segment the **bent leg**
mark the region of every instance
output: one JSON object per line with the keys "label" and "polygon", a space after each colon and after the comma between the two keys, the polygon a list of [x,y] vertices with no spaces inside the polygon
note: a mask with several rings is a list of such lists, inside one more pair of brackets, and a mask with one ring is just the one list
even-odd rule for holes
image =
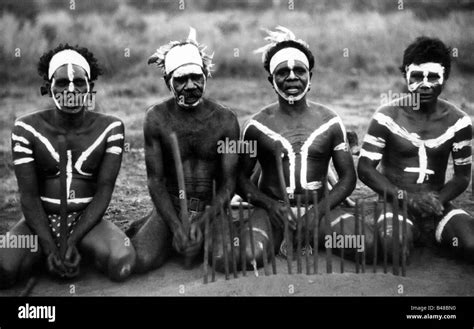
{"label": "bent leg", "polygon": [[[380,247],[380,251],[379,255],[383,256],[386,249],[387,257],[388,261],[392,262],[393,252],[393,212],[391,204],[388,203],[386,206],[386,212],[385,216],[386,220],[386,231],[384,234],[384,228],[385,226],[384,221],[383,204],[379,204],[377,210],[377,227],[378,239]],[[407,262],[409,259],[409,255],[413,252],[414,246],[415,235],[417,235],[415,227],[411,218],[407,218]],[[401,207],[398,215],[399,225],[399,229],[400,253],[402,244],[403,234],[402,226],[404,222],[403,217],[401,213]],[[401,255],[400,258],[401,261]]]}
{"label": "bent leg", "polygon": [[[29,275],[34,265],[42,259],[42,251],[38,241],[37,250],[33,251],[31,249],[19,248],[0,248],[0,289],[10,287],[21,278]],[[9,234],[4,237],[20,236],[30,235],[35,236],[28,226],[23,218],[7,233]]]}
{"label": "bent leg", "polygon": [[437,226],[435,235],[437,242],[450,249],[455,251],[458,256],[470,262],[474,262],[474,219],[466,212],[464,210],[451,208],[441,220]]}
{"label": "bent leg", "polygon": [[[257,267],[263,266],[263,247],[267,252],[268,260],[270,256],[269,241],[269,234],[273,234],[275,254],[282,240],[282,235],[280,231],[273,227],[269,228],[267,224],[268,215],[264,209],[260,208],[254,208],[249,219],[246,220],[241,228],[238,221],[233,221],[234,229],[234,235],[231,243],[229,237],[229,226],[226,221],[223,232],[225,236],[229,269],[232,269],[232,262],[230,249],[232,245],[234,254],[237,260],[237,266],[239,270],[244,267],[249,270],[253,269],[252,263],[253,259],[252,246],[250,238],[250,230],[248,221],[251,220],[254,246],[254,254]],[[212,227],[212,236],[215,240],[216,266],[216,270],[223,273],[225,269],[225,264],[223,242],[223,238],[221,232],[221,228],[217,225],[222,225],[220,217],[217,217]],[[241,243],[246,256],[246,264],[242,264],[241,259],[240,247]],[[240,233],[242,229],[243,241],[240,240]],[[212,256],[211,247],[209,247],[210,253],[210,260]]]}
{"label": "bent leg", "polygon": [[115,281],[123,281],[130,275],[134,266],[136,259],[136,254],[133,246],[128,237],[116,225],[109,221],[105,220],[101,220],[98,224],[91,229],[84,237],[80,243],[80,249],[86,254],[92,257],[97,268],[107,274],[109,278]]}
{"label": "bent leg", "polygon": [[135,272],[142,273],[157,268],[162,265],[168,256],[171,250],[172,234],[167,224],[156,211],[154,208],[150,215],[146,216],[141,227],[137,229],[135,234],[131,239],[136,252],[136,257]]}
{"label": "bent leg", "polygon": [[339,256],[340,248],[344,248],[344,257],[350,259],[354,259],[357,252],[365,251],[366,257],[366,262],[369,263],[373,261],[374,234],[373,225],[365,219],[368,216],[364,216],[362,221],[359,222],[358,232],[356,232],[356,224],[354,215],[345,211],[344,209],[337,207],[331,211],[329,218],[329,229],[327,226],[325,217],[322,218],[320,222],[320,242],[324,247],[328,246],[333,248],[333,253]]}

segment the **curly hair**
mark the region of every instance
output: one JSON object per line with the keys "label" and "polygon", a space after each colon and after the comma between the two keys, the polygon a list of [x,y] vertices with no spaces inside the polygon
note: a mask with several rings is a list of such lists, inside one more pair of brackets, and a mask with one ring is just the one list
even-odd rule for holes
{"label": "curly hair", "polygon": [[436,38],[431,38],[424,36],[419,37],[405,49],[402,64],[399,68],[404,76],[406,72],[406,66],[412,64],[418,64],[432,62],[441,64],[445,69],[444,79],[447,80],[450,73],[451,63],[451,59],[450,55],[451,49],[445,45],[442,41]]}
{"label": "curly hair", "polygon": [[91,82],[97,79],[100,74],[101,76],[102,72],[97,60],[91,52],[87,48],[83,47],[76,46],[72,46],[67,43],[65,44],[60,44],[55,48],[43,54],[40,59],[37,66],[38,74],[42,77],[44,81],[49,82],[48,76],[49,64],[53,56],[57,53],[64,50],[69,49],[76,51],[84,57],[90,66],[90,80]]}
{"label": "curly hair", "polygon": [[292,40],[286,40],[276,44],[263,54],[263,62],[264,68],[268,73],[270,70],[270,63],[271,59],[279,50],[290,47],[295,48],[301,51],[305,54],[308,59],[309,64],[309,68],[310,72],[313,69],[315,60],[313,55],[309,48],[303,44],[299,42]]}

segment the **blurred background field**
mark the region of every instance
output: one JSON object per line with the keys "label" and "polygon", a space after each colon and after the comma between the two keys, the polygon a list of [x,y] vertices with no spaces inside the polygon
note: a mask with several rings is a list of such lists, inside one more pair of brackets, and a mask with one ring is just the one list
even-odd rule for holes
{"label": "blurred background field", "polygon": [[264,44],[262,29],[283,25],[294,31],[297,36],[308,42],[316,58],[316,64],[309,98],[327,105],[337,111],[348,128],[357,132],[362,137],[370,117],[381,102],[381,93],[404,91],[404,81],[398,70],[405,47],[418,36],[423,35],[438,37],[453,48],[453,70],[442,96],[474,116],[474,47],[473,0],[431,1],[363,0],[357,1],[261,0],[225,1],[205,0],[124,0],[118,1],[68,0],[3,0],[0,4],[0,171],[1,189],[0,212],[18,208],[16,183],[12,172],[9,134],[14,121],[18,116],[48,106],[50,100],[40,96],[39,89],[42,82],[36,71],[37,62],[42,53],[61,43],[77,44],[87,47],[95,54],[104,70],[104,75],[96,82],[98,109],[119,116],[126,124],[127,141],[133,151],[125,156],[114,199],[129,203],[127,195],[147,199],[145,172],[141,155],[143,118],[147,107],[169,96],[158,69],[147,65],[147,59],[157,47],[171,40],[182,39],[187,36],[189,25],[197,28],[199,41],[207,45],[209,50],[215,53],[215,70],[208,84],[207,95],[231,107],[237,114],[241,123],[265,105],[277,99],[267,79],[259,56],[252,52]]}

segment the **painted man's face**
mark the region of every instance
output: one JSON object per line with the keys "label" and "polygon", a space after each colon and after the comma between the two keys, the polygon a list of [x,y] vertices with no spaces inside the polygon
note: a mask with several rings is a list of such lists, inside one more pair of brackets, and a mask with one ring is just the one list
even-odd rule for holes
{"label": "painted man's face", "polygon": [[191,74],[182,75],[178,76],[173,76],[170,82],[174,91],[176,99],[178,103],[186,106],[192,105],[196,103],[200,100],[203,95],[205,86],[205,79],[204,74],[191,73]]}
{"label": "painted man's face", "polygon": [[441,64],[429,62],[431,63],[414,64],[410,64],[407,68],[406,78],[409,91],[420,95],[420,102],[423,103],[431,102],[439,96],[443,88],[444,80],[444,68]]}
{"label": "painted man's face", "polygon": [[305,90],[310,79],[310,73],[304,64],[304,63],[298,60],[290,60],[281,63],[274,69],[273,77],[276,87],[283,93],[288,97],[296,97],[302,94]]}
{"label": "painted man's face", "polygon": [[89,82],[86,71],[80,66],[73,64],[65,64],[58,68],[53,75],[52,79],[51,90],[57,107],[62,111],[69,113],[78,113],[83,109],[85,100],[90,90]]}

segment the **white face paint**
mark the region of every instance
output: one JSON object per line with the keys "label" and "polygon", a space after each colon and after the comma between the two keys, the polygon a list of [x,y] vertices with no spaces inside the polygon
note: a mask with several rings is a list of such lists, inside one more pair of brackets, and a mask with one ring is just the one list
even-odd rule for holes
{"label": "white face paint", "polygon": [[[309,78],[305,88],[302,93],[296,96],[291,95],[289,96],[284,93],[284,91],[280,90],[277,85],[275,79],[275,74],[273,74],[273,84],[274,88],[280,96],[291,104],[302,99],[306,94],[308,91],[311,84]],[[293,70],[295,66],[295,60],[293,59],[288,59],[287,64],[288,68],[290,69],[290,73],[289,77],[294,79],[295,75]]]}
{"label": "white face paint", "polygon": [[[406,78],[409,91],[413,92],[421,87],[425,87],[432,88],[436,85],[442,85],[444,81],[444,74],[445,68],[438,63],[429,62],[427,63],[423,63],[418,65],[413,63],[406,67]],[[433,82],[433,79],[428,80],[430,74],[439,76]],[[411,84],[410,81],[414,81]]]}
{"label": "white face paint", "polygon": [[[74,81],[75,74],[74,68],[72,63],[67,63],[67,71],[69,82],[68,88],[68,92],[74,92],[75,88]],[[55,96],[53,89],[55,86],[56,81],[54,77],[52,79],[51,88],[50,88],[53,100],[56,106],[59,110],[62,110],[62,107],[58,100]],[[83,101],[82,104],[87,104],[87,98],[89,94],[90,90],[90,85],[87,78],[85,80],[87,88],[87,90],[83,97]]]}

